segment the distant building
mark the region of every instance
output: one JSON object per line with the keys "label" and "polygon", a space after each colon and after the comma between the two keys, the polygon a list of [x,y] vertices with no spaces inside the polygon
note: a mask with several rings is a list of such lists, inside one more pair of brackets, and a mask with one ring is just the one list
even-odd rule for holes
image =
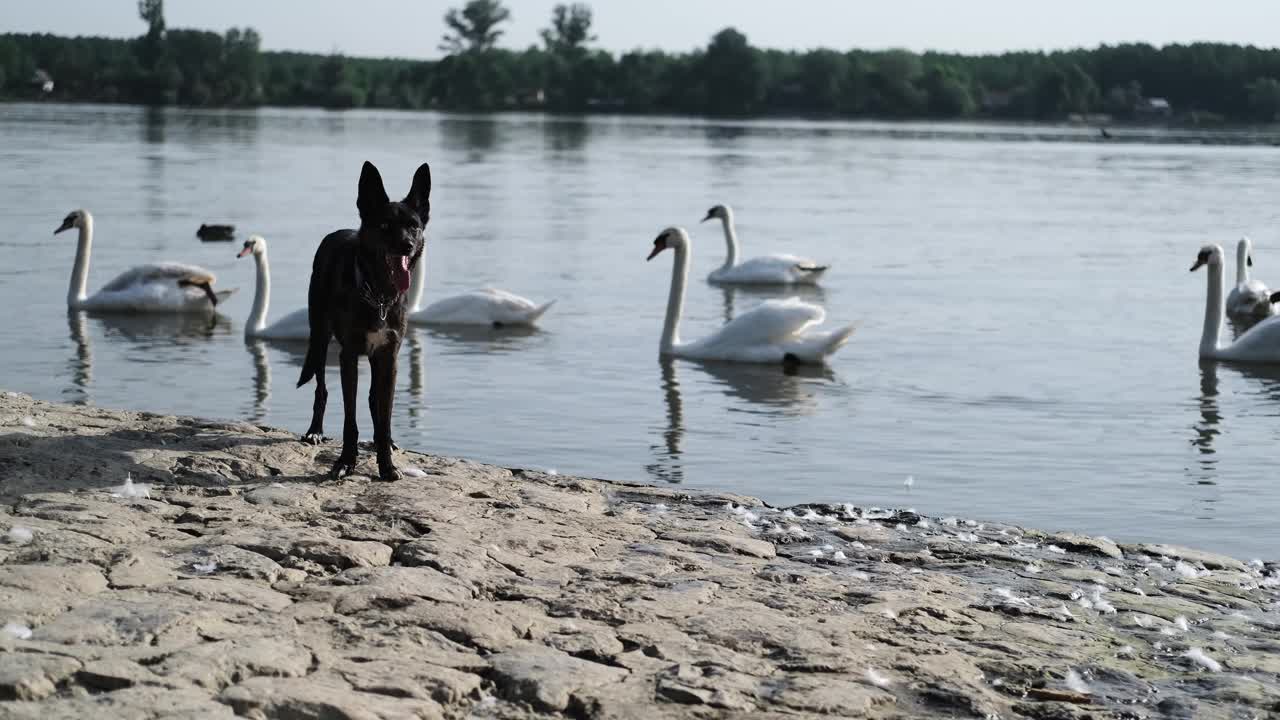
{"label": "distant building", "polygon": [[543,88],[519,90],[516,94],[505,96],[504,103],[510,107],[540,107],[546,104],[546,96]]}
{"label": "distant building", "polygon": [[1010,106],[1012,102],[1012,93],[1007,91],[985,91],[981,101],[982,108],[987,111],[996,111],[1007,110]]}
{"label": "distant building", "polygon": [[1140,99],[1134,108],[1135,113],[1140,116],[1151,117],[1170,118],[1173,114],[1173,109],[1169,101],[1164,98],[1153,97]]}
{"label": "distant building", "polygon": [[30,81],[32,86],[39,89],[42,93],[47,94],[52,93],[55,85],[53,79],[49,73],[42,69],[36,69]]}

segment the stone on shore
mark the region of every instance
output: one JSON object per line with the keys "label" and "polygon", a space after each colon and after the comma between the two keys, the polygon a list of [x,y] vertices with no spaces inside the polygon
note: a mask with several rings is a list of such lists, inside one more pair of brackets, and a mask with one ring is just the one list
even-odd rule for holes
{"label": "stone on shore", "polygon": [[[0,635],[0,718],[344,718],[932,718],[1235,718],[1280,715],[1280,568],[1169,545],[1139,544],[845,505],[811,504],[782,510],[745,497],[575,478],[411,453],[398,456],[424,473],[392,484],[378,483],[372,457],[362,457],[358,476],[333,482],[324,475],[338,448],[300,444],[292,433],[253,426],[38,402],[21,395],[0,396],[0,540]],[[126,497],[115,491],[129,474],[150,496]]]}

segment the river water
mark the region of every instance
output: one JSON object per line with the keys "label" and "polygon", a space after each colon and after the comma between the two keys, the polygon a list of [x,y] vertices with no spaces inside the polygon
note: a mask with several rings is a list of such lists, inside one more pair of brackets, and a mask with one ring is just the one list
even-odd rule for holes
{"label": "river water", "polygon": [[[1244,556],[1276,557],[1280,479],[1270,474],[1280,428],[1280,369],[1203,365],[1195,357],[1204,305],[1204,275],[1186,272],[1202,243],[1255,238],[1255,276],[1280,284],[1280,152],[1256,134],[1117,130],[1109,143],[1087,128],[770,121],[726,123],[670,118],[567,118],[293,110],[203,111],[55,105],[0,105],[0,248],[0,301],[11,319],[0,331],[0,385],[47,399],[255,421],[302,431],[310,415],[311,389],[294,390],[302,348],[243,341],[254,286],[252,260],[235,260],[238,244],[199,242],[192,233],[203,222],[231,222],[270,241],[274,318],[303,306],[312,252],[324,233],[356,223],[355,185],[363,159],[379,165],[392,195],[403,194],[418,163],[431,162],[435,180],[429,238],[427,301],[487,284],[556,304],[537,332],[463,333],[415,329],[403,350],[394,431],[401,446],[505,464],[601,477],[739,491],[779,503],[825,500],[857,503],[1200,546]],[[858,333],[825,370],[788,375],[777,369],[658,361],[657,348],[672,256],[643,260],[661,228],[679,223],[692,231],[694,266],[683,335],[695,339],[763,299],[789,293],[720,290],[701,280],[724,256],[719,227],[697,223],[716,202],[735,207],[744,254],[794,252],[832,264],[823,289],[802,294],[827,308],[830,323],[858,322]],[[50,236],[68,210],[88,208],[97,218],[90,291],[130,265],[168,258],[205,265],[238,291],[215,321],[67,315],[64,294],[76,247],[74,232]],[[333,394],[327,429],[340,430],[341,396]]]}

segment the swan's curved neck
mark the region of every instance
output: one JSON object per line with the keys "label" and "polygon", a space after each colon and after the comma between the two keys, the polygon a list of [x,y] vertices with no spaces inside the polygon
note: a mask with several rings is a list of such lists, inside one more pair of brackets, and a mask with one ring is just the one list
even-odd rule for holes
{"label": "swan's curved neck", "polygon": [[721,222],[726,244],[726,259],[721,269],[728,269],[734,267],[737,263],[739,253],[739,249],[733,215],[731,211],[727,211],[721,219]]}
{"label": "swan's curved neck", "polygon": [[685,290],[688,276],[689,250],[687,243],[676,246],[667,311],[660,346],[660,353],[669,354],[680,344],[679,333],[679,324],[682,313]]}
{"label": "swan's curved neck", "polygon": [[254,300],[249,319],[246,325],[246,334],[251,335],[261,331],[265,328],[270,298],[270,278],[269,263],[266,251],[254,254],[256,266],[256,284]]}
{"label": "swan's curved neck", "polygon": [[77,252],[69,286],[67,298],[68,306],[77,309],[81,307],[87,298],[87,279],[89,269],[93,227],[93,217],[84,211],[80,220]]}
{"label": "swan's curved neck", "polygon": [[1221,264],[1210,264],[1207,268],[1208,273],[1206,305],[1203,329],[1200,345],[1200,356],[1205,357],[1215,357],[1220,349],[1218,344],[1221,327],[1224,315],[1222,286],[1223,280],[1223,270]]}
{"label": "swan's curved neck", "polygon": [[1249,279],[1248,260],[1250,248],[1250,244],[1247,240],[1239,243],[1237,249],[1237,285],[1241,285],[1247,283]]}
{"label": "swan's curved neck", "polygon": [[412,271],[411,278],[411,284],[407,295],[408,303],[407,313],[414,313],[420,310],[420,307],[425,285],[425,243],[424,249]]}

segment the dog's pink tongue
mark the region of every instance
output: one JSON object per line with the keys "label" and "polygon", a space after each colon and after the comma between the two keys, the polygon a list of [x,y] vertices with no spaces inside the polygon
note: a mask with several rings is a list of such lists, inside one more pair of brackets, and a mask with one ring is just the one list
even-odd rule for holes
{"label": "dog's pink tongue", "polygon": [[394,279],[398,292],[403,293],[409,289],[411,282],[411,275],[409,267],[410,258],[402,255],[399,259],[398,267],[393,267],[393,271]]}

